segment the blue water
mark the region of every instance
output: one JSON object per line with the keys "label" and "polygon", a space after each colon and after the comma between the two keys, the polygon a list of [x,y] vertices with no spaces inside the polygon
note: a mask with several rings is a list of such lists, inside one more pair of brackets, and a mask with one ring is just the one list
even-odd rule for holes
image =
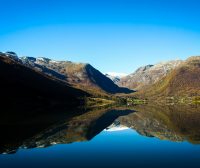
{"label": "blue water", "polygon": [[99,167],[103,168],[104,167],[131,167],[129,168],[138,167],[170,168],[177,167],[189,167],[200,167],[200,145],[194,145],[187,142],[173,142],[165,140],[160,140],[156,138],[152,138],[139,135],[137,132],[131,129],[116,131],[113,132],[103,131],[92,139],[92,140],[84,142],[78,142],[67,144],[56,145],[46,148],[23,149],[19,149],[17,153],[13,154],[5,155],[0,155],[0,168],[18,167],[22,168],[41,167],[46,167],[50,168],[59,167],[67,168],[80,167],[89,167],[94,168]]}

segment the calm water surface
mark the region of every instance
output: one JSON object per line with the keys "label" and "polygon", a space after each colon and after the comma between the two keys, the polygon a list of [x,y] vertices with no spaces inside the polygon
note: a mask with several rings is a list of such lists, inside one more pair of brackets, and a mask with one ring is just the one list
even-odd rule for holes
{"label": "calm water surface", "polygon": [[[25,137],[20,139],[2,143],[0,158],[0,168],[17,167],[79,167],[157,167],[162,168],[177,167],[200,167],[200,114],[199,107],[193,106],[178,107],[176,106],[137,106],[132,108],[103,109],[93,110],[81,115],[75,116],[71,118],[55,124],[38,132],[34,130],[33,135],[29,134]],[[26,134],[34,129],[26,128],[28,129],[22,133]]]}

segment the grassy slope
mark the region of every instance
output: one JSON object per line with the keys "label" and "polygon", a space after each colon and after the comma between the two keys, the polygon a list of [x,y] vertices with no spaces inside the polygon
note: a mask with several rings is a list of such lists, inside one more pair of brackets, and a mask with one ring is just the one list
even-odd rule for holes
{"label": "grassy slope", "polygon": [[149,86],[142,90],[136,93],[135,96],[137,96],[141,98],[154,99],[161,99],[164,97],[195,97],[200,95],[200,57],[191,57],[184,63],[176,69],[174,70],[161,80],[155,84],[151,86]]}

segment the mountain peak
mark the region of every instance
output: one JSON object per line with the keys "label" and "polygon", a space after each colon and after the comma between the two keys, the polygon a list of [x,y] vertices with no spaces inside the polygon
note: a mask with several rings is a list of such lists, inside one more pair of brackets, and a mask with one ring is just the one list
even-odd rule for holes
{"label": "mountain peak", "polygon": [[145,71],[154,66],[155,65],[145,65],[147,66],[143,66],[137,69],[136,72]]}
{"label": "mountain peak", "polygon": [[39,57],[35,59],[38,61],[41,61],[47,63],[48,63],[52,60],[51,59],[43,57]]}
{"label": "mountain peak", "polygon": [[200,56],[191,56],[193,57],[189,57],[185,62],[187,64],[200,66]]}
{"label": "mountain peak", "polygon": [[14,52],[10,51],[6,51],[8,52],[2,53],[2,54],[14,60],[19,62],[21,60],[17,57],[19,56]]}

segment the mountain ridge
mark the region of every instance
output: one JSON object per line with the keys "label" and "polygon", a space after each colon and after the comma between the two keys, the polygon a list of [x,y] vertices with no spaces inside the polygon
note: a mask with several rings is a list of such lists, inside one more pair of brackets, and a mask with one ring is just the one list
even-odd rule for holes
{"label": "mountain ridge", "polygon": [[31,57],[21,57],[22,62],[28,66],[32,68],[37,69],[42,72],[51,76],[55,77],[68,83],[75,86],[79,87],[84,90],[89,91],[93,89],[94,90],[98,92],[103,92],[112,94],[119,93],[131,93],[132,91],[128,89],[119,87],[110,79],[103,74],[88,63],[76,63],[69,61],[57,61],[42,57],[37,58]]}
{"label": "mountain ridge", "polygon": [[[48,58],[42,57],[37,58],[31,57],[19,57],[13,52],[7,52],[3,55],[29,68],[48,76],[53,79],[59,81],[76,88],[97,96],[101,95],[108,96],[114,95],[119,96],[124,95],[124,93],[128,96],[132,97],[152,99],[162,99],[165,97],[195,97],[200,95],[200,85],[199,87],[200,79],[199,75],[200,71],[200,57],[196,56],[190,57],[184,61],[180,60],[174,60],[160,63],[153,65],[150,64],[139,68],[133,73],[127,76],[120,78],[113,78],[108,75],[110,74],[103,74],[91,65],[87,63],[76,63],[69,61],[58,61],[52,60]],[[136,93],[133,93],[135,89]],[[118,84],[119,86],[115,85]]]}

